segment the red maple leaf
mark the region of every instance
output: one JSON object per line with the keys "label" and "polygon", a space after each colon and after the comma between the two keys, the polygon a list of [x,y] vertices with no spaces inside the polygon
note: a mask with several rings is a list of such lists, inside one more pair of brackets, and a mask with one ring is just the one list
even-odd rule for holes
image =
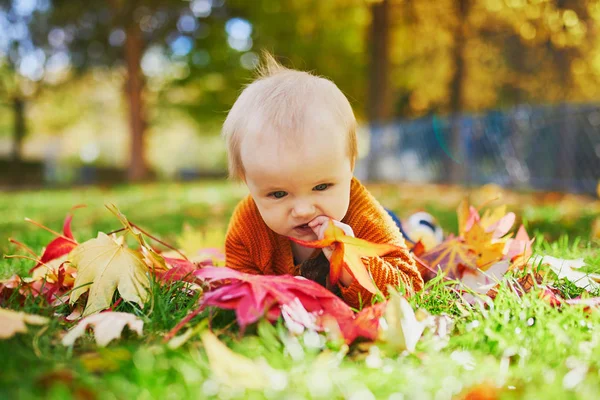
{"label": "red maple leaf", "polygon": [[294,308],[298,302],[305,311],[315,315],[318,329],[334,329],[348,345],[360,336],[373,341],[377,338],[380,319],[384,313],[387,301],[365,308],[357,314],[337,296],[315,282],[304,278],[287,275],[258,275],[239,272],[226,267],[216,267],[208,266],[193,272],[194,276],[214,286],[205,292],[200,302],[200,306],[181,321],[165,336],[165,341],[169,340],[189,321],[206,307],[211,306],[235,311],[238,324],[243,331],[248,326],[263,317],[272,322],[277,320],[282,314],[281,307],[286,306]]}
{"label": "red maple leaf", "polygon": [[[68,213],[63,224],[63,235],[56,234],[59,235],[47,245],[39,261],[30,271],[31,273],[40,266],[69,253],[78,245],[77,241],[74,239],[71,228],[71,222],[74,214]],[[80,204],[79,206],[74,206],[71,210],[82,207]],[[49,229],[35,223],[37,225],[49,230]]]}
{"label": "red maple leaf", "polygon": [[364,308],[351,319],[339,320],[338,323],[342,334],[347,344],[351,343],[359,337],[362,337],[371,340],[376,340],[378,335],[380,318],[384,315],[387,304],[387,302],[381,302]]}
{"label": "red maple leaf", "polygon": [[178,281],[180,280],[187,281],[191,281],[195,279],[193,273],[201,267],[188,260],[168,257],[163,257],[165,262],[171,269],[161,270],[155,269],[154,272],[157,277],[164,282]]}
{"label": "red maple leaf", "polygon": [[264,316],[273,321],[280,317],[280,305],[290,304],[297,298],[308,312],[314,312],[318,315],[325,314],[332,316],[338,320],[353,319],[353,313],[349,306],[328,290],[317,283],[301,277],[296,277],[289,275],[261,275],[247,274],[224,267],[206,267],[194,272],[195,276],[210,283],[223,283],[220,287],[206,292],[201,301],[201,308],[208,306],[215,306],[221,308],[235,310],[237,322],[242,330],[248,325],[254,323]]}

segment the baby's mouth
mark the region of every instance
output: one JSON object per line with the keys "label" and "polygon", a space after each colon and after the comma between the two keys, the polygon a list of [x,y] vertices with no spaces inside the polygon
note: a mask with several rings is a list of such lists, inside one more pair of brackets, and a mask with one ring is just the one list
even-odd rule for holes
{"label": "baby's mouth", "polygon": [[304,224],[296,226],[297,229],[305,229],[310,228],[307,222],[306,224]]}

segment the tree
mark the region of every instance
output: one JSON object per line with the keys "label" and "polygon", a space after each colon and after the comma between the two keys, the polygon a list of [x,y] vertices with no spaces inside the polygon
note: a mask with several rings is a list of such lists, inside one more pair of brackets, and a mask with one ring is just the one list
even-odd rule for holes
{"label": "tree", "polygon": [[[389,7],[389,0],[383,0],[370,5],[371,20],[368,37],[369,49],[369,79],[367,113],[371,134],[375,134],[377,130],[380,130],[383,124],[389,122],[393,114],[392,95],[393,95],[389,81],[389,71],[390,65],[389,54],[390,50]],[[376,156],[372,150],[368,160],[368,171],[370,180],[375,178]]]}
{"label": "tree", "polygon": [[32,23],[31,27],[42,26],[46,28],[37,29],[35,37],[38,45],[50,52],[56,50],[56,43],[52,45],[50,31],[62,38],[59,47],[68,49],[73,66],[80,74],[94,67],[124,68],[126,78],[123,90],[128,101],[129,126],[131,139],[128,175],[132,182],[148,178],[148,168],[144,153],[145,133],[148,121],[145,100],[146,81],[141,67],[144,55],[151,47],[168,48],[179,39],[184,46],[193,46],[195,29],[188,27],[198,25],[194,22],[211,14],[211,2],[205,1],[184,2],[172,0],[153,0],[149,1],[135,0],[112,0],[108,2],[75,3],[64,0],[53,0],[50,9],[42,15],[38,15]]}
{"label": "tree", "polygon": [[13,127],[12,131],[13,145],[10,158],[17,168],[22,159],[22,143],[26,133],[26,104],[29,99],[34,97],[38,90],[38,82],[42,76],[35,68],[31,68],[32,64],[38,62],[27,27],[34,9],[27,9],[10,0],[1,0],[0,5],[0,13],[8,24],[2,27],[6,36],[5,48],[0,48],[0,97],[7,100],[13,112]]}

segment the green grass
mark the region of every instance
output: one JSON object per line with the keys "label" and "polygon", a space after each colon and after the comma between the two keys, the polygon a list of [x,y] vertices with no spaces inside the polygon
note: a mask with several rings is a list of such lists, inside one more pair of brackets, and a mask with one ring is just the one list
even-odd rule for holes
{"label": "green grass", "polygon": [[[452,399],[474,387],[493,388],[502,399],[580,399],[595,398],[600,390],[600,313],[573,306],[554,308],[540,298],[537,290],[518,298],[506,282],[500,286],[495,301],[485,306],[466,306],[445,282],[440,279],[428,282],[426,290],[409,299],[414,308],[423,308],[434,315],[447,314],[455,321],[448,337],[440,337],[427,329],[414,354],[398,354],[382,342],[370,347],[363,343],[346,348],[338,344],[318,342],[311,332],[297,338],[288,335],[280,322],[274,326],[264,323],[249,328],[243,337],[235,326],[233,312],[217,311],[212,314],[211,327],[232,350],[271,367],[269,386],[265,390],[252,391],[224,385],[217,381],[198,335],[194,335],[181,347],[172,350],[162,342],[163,336],[197,305],[198,296],[188,296],[181,291],[182,282],[169,285],[153,284],[152,296],[144,307],[121,303],[115,310],[134,313],[144,321],[143,337],[126,331],[124,338],[102,349],[97,347],[91,334],[78,340],[73,349],[64,348],[59,341],[70,324],[62,317],[70,312],[67,305],[52,310],[42,299],[29,297],[21,304],[16,297],[8,299],[4,306],[50,317],[50,323],[44,327],[30,327],[28,332],[0,342],[0,398],[46,398],[155,399],[203,398],[300,399],[304,398],[399,399]],[[0,201],[0,250],[4,255],[20,252],[5,239],[12,236],[39,252],[52,238],[51,234],[23,221],[27,217],[60,231],[65,214],[72,205],[86,203],[89,207],[75,211],[73,226],[75,237],[82,241],[91,238],[100,230],[108,232],[119,228],[119,223],[102,205],[113,201],[130,220],[172,244],[186,223],[199,227],[225,224],[236,202],[245,192],[238,187],[217,182],[201,184],[161,184],[110,189],[86,189],[3,194]],[[549,208],[524,205],[528,232],[537,234],[534,253],[565,258],[584,258],[590,271],[600,271],[600,251],[597,242],[589,242],[591,215],[583,207],[580,216],[562,218]],[[414,200],[435,215],[446,229],[455,230],[455,205],[448,207],[431,198]],[[33,262],[16,259],[2,259],[0,263],[0,278],[27,271]],[[568,298],[581,292],[569,282],[560,282],[558,286]],[[206,323],[209,314],[205,311],[192,320],[191,327]],[[387,205],[403,216],[410,211],[391,203]]]}

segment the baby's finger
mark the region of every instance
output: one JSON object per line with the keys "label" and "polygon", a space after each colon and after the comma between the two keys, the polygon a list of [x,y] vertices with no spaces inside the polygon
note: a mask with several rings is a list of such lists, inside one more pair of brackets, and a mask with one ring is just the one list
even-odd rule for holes
{"label": "baby's finger", "polygon": [[321,225],[326,223],[327,221],[328,223],[329,218],[325,216],[318,216],[308,223],[308,226],[312,228],[316,227],[317,225]]}
{"label": "baby's finger", "polygon": [[312,227],[313,231],[317,236],[319,240],[323,238],[326,230],[327,228],[327,224],[323,223],[323,224]]}
{"label": "baby's finger", "polygon": [[334,225],[342,229],[347,236],[353,236],[354,238],[354,233],[352,229],[349,225],[343,223],[335,220],[333,220]]}

